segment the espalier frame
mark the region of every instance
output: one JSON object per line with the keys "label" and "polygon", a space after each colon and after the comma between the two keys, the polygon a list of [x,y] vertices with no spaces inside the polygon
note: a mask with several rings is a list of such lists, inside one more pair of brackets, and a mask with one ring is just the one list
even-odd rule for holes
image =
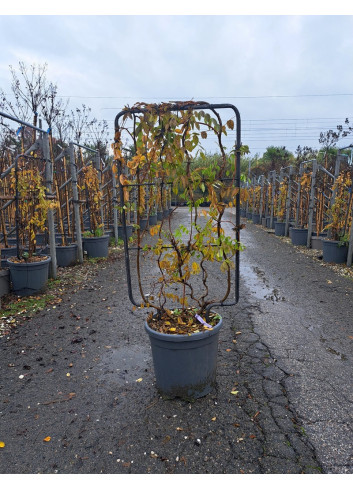
{"label": "espalier frame", "polygon": [[[27,151],[24,151],[22,138],[22,153],[16,156],[14,160],[6,170],[4,170],[0,177],[2,181],[8,177],[14,168],[16,176],[19,170],[18,163],[20,159],[24,162],[31,163],[35,161],[43,163],[44,167],[42,171],[46,189],[46,195],[49,200],[55,197],[52,193],[53,179],[53,165],[50,156],[49,131],[46,131],[41,128],[32,125],[6,113],[0,112],[0,116],[20,124],[19,132],[23,132],[27,128],[32,131],[35,136],[38,131],[40,136]],[[49,232],[49,244],[51,256],[50,273],[53,278],[56,278],[57,267],[55,247],[54,214],[53,209],[48,209],[47,220]],[[15,227],[10,229],[10,233],[16,232],[17,240],[17,254],[19,254],[18,227],[16,222],[18,215],[18,204],[19,196],[16,188],[15,195],[6,197],[7,203],[1,208],[1,213],[3,217],[4,211],[15,202]],[[31,153],[37,151],[42,155],[39,157],[34,157]],[[4,238],[6,234],[6,227],[3,221]],[[11,212],[9,208],[9,216]],[[6,242],[6,238],[3,240]]]}
{"label": "espalier frame", "polygon": [[[240,160],[241,136],[241,120],[239,111],[233,104],[211,104],[203,102],[198,102],[192,103],[189,102],[185,103],[175,103],[168,108],[168,112],[176,112],[186,110],[196,110],[229,109],[233,110],[236,118],[235,165],[235,177],[234,182],[238,192],[236,196],[236,219],[235,232],[236,240],[240,242]],[[154,183],[132,184],[123,184],[120,177],[123,171],[121,159],[116,159],[119,183],[122,224],[124,231],[123,235],[125,263],[128,291],[129,300],[136,308],[141,306],[134,298],[132,288],[130,259],[129,250],[136,249],[136,247],[129,247],[126,224],[126,216],[124,190],[128,187],[137,187],[138,192],[141,186],[147,186],[154,185]],[[206,309],[206,316],[207,318],[211,307],[220,307],[233,306],[237,304],[239,300],[239,279],[240,275],[239,268],[240,264],[239,253],[239,249],[235,253],[235,275],[234,279],[235,295],[235,300],[228,302],[227,301],[209,304]],[[147,112],[147,109],[141,108],[127,108],[117,114],[115,118],[115,134],[120,134],[119,119],[128,114],[132,115]],[[121,140],[115,138],[115,144]],[[171,185],[171,182],[166,182],[167,185]],[[158,110],[158,105],[153,107]],[[228,179],[222,179],[223,182]]]}

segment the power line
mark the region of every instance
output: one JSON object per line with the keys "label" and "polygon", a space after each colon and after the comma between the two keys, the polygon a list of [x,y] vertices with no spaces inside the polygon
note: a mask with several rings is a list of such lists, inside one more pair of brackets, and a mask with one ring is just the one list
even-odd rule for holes
{"label": "power line", "polygon": [[[235,96],[219,96],[197,97],[192,97],[192,100],[199,101],[197,100],[220,99],[249,99],[272,98],[289,98],[312,97],[326,97],[349,96],[353,96],[353,93],[335,93],[331,94],[307,94],[285,95],[251,95],[247,96],[243,95]],[[135,99],[139,100],[143,99],[150,100],[182,100],[186,97],[153,97],[149,96],[147,97],[125,96],[96,96],[68,95],[62,95],[58,98],[74,98],[97,99]]]}

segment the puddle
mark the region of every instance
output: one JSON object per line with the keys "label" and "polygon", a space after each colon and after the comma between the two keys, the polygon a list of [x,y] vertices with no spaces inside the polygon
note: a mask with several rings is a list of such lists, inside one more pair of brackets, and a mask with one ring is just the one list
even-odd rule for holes
{"label": "puddle", "polygon": [[152,366],[152,359],[150,349],[151,348],[135,345],[113,349],[106,353],[101,362],[100,366],[101,378],[107,381],[111,381],[118,384],[123,385],[131,383],[135,383],[137,379],[142,378],[146,375],[146,370],[150,370]]}
{"label": "puddle", "polygon": [[259,278],[259,274],[255,271],[253,267],[244,263],[243,261],[240,267],[240,274],[246,286],[252,293],[256,298],[261,299],[265,299],[272,295],[273,295],[273,291]]}

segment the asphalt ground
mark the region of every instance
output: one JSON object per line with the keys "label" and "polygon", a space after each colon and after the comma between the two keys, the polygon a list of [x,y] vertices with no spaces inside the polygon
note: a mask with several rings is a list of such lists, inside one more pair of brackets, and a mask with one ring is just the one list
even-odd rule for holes
{"label": "asphalt ground", "polygon": [[[214,392],[192,403],[178,399],[166,401],[157,393],[149,340],[143,328],[146,310],[133,310],[128,298],[123,255],[102,262],[93,274],[79,287],[69,288],[56,305],[47,307],[0,339],[0,424],[0,439],[5,445],[0,450],[0,474],[208,474],[353,474],[352,391],[353,283],[259,226],[248,223],[240,235],[247,248],[241,254],[240,300],[236,306],[222,309],[223,323],[219,340],[217,386]],[[180,208],[173,217],[175,225],[186,220],[186,209]],[[220,275],[216,268],[211,278],[217,291]],[[146,279],[153,273],[153,263],[146,263]]]}

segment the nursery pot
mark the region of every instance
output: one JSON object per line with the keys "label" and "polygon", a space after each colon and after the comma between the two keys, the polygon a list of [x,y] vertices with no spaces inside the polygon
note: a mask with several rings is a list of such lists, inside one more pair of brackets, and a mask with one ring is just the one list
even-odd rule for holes
{"label": "nursery pot", "polygon": [[219,332],[222,326],[222,318],[218,324],[208,331],[186,335],[175,335],[160,333],[151,329],[145,321],[145,328],[150,340],[157,388],[161,395],[170,399],[178,397],[187,400],[193,400],[204,396],[211,392],[216,382],[216,374],[218,343]]}
{"label": "nursery pot", "polygon": [[240,217],[241,217],[245,218],[246,216],[246,210],[244,209],[240,209]]}
{"label": "nursery pot", "polygon": [[109,235],[105,235],[98,237],[88,237],[82,238],[83,248],[87,253],[88,257],[108,257],[109,239]]}
{"label": "nursery pot", "polygon": [[291,237],[292,243],[293,245],[306,246],[307,243],[308,229],[303,229],[291,227]]}
{"label": "nursery pot", "polygon": [[157,219],[158,221],[162,221],[163,219],[163,211],[158,211],[157,214]]}
{"label": "nursery pot", "polygon": [[163,218],[167,218],[169,215],[170,214],[169,209],[164,209],[163,212]]}
{"label": "nursery pot", "polygon": [[[129,239],[132,235],[133,226],[131,225],[127,225],[126,228],[127,239]],[[119,225],[118,228],[118,237],[122,239],[123,239],[124,235],[124,227]]]}
{"label": "nursery pot", "polygon": [[147,229],[148,219],[146,218],[140,218],[139,224],[140,228],[140,231],[143,231]]}
{"label": "nursery pot", "polygon": [[252,219],[252,212],[246,212],[246,218],[250,220]]}
{"label": "nursery pot", "polygon": [[60,267],[67,267],[75,264],[77,260],[77,250],[78,248],[77,244],[70,244],[72,245],[64,246],[56,246],[56,252],[57,266]]}
{"label": "nursery pot", "polygon": [[277,222],[279,221],[275,222],[275,235],[278,236],[285,236],[285,229],[286,223],[284,222]]}
{"label": "nursery pot", "polygon": [[[266,227],[269,228],[270,228],[271,218],[272,217],[266,217]],[[277,220],[277,217],[273,217],[273,222],[272,229],[275,229],[275,224]]]}
{"label": "nursery pot", "polygon": [[16,256],[17,254],[17,247],[11,247],[7,248],[2,248],[1,251],[1,256],[5,257],[6,259],[9,256]]}
{"label": "nursery pot", "polygon": [[266,227],[266,217],[263,217],[261,220],[261,225],[264,227]]}
{"label": "nursery pot", "polygon": [[36,294],[42,291],[45,287],[48,279],[49,271],[49,265],[51,260],[50,256],[41,261],[28,263],[25,262],[19,263],[12,262],[10,258],[7,261],[9,268],[12,285],[12,289],[15,294],[21,296],[27,296]]}
{"label": "nursery pot", "polygon": [[150,215],[149,218],[149,225],[157,225],[157,214],[152,214],[154,215]]}
{"label": "nursery pot", "polygon": [[254,224],[259,224],[260,222],[260,215],[258,214],[253,213],[252,216],[252,220]]}
{"label": "nursery pot", "polygon": [[344,245],[339,246],[339,241],[323,239],[322,243],[323,249],[323,261],[331,263],[345,263],[347,260],[348,251],[348,247]]}
{"label": "nursery pot", "polygon": [[320,233],[317,237],[316,233],[314,233],[312,234],[311,243],[311,248],[314,249],[319,250],[323,250],[323,244],[322,242],[324,237],[328,236],[327,235],[326,233]]}

